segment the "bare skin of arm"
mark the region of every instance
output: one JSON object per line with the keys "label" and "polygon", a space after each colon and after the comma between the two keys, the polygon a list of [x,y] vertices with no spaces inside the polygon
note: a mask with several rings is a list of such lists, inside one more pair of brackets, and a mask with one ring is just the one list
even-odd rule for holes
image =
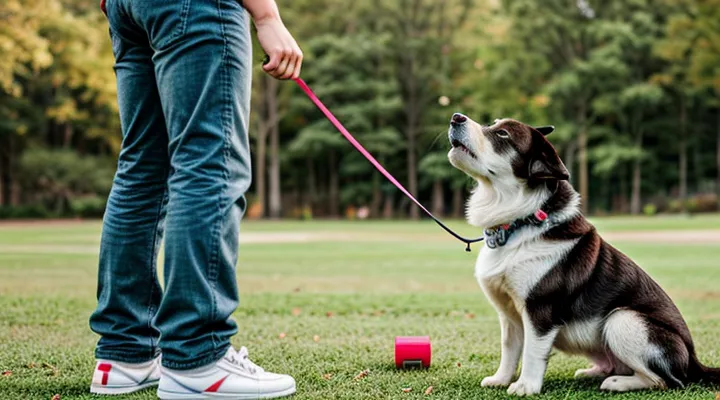
{"label": "bare skin of arm", "polygon": [[262,67],[266,72],[277,79],[295,79],[299,77],[301,69],[303,54],[295,40],[283,23],[277,6],[274,0],[244,0],[243,5],[249,12],[257,29],[258,38],[261,46],[269,57],[269,62]]}

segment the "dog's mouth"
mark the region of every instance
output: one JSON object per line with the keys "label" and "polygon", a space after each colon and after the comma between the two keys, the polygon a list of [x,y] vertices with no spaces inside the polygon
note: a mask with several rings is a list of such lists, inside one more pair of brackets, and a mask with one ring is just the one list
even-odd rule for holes
{"label": "dog's mouth", "polygon": [[460,141],[456,139],[452,139],[451,141],[451,145],[453,149],[457,149],[467,154],[473,158],[473,159],[477,159],[476,155],[461,142]]}

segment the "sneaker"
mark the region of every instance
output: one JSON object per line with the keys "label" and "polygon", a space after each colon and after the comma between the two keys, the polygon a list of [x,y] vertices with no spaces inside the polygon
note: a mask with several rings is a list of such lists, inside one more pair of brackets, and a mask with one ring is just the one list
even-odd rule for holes
{"label": "sneaker", "polygon": [[160,377],[160,356],[155,359],[144,363],[135,364],[105,360],[97,360],[97,362],[90,389],[90,393],[111,395],[132,393],[149,387],[158,385]]}
{"label": "sneaker", "polygon": [[295,380],[290,376],[266,372],[249,359],[247,350],[244,346],[237,352],[231,347],[222,359],[210,365],[191,370],[175,370],[162,367],[162,375],[157,393],[158,397],[163,400],[188,399],[267,399],[281,397],[293,394],[296,390]]}

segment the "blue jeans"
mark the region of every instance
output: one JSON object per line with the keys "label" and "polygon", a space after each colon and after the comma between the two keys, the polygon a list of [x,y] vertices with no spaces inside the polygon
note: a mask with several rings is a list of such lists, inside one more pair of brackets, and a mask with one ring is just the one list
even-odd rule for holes
{"label": "blue jeans", "polygon": [[[106,5],[114,57],[123,140],[116,173],[104,218],[100,249],[97,299],[99,304],[90,319],[91,329],[101,336],[95,354],[97,358],[135,363],[150,360],[162,352],[164,366],[175,369],[190,369],[213,363],[225,354],[238,327],[231,317],[238,304],[236,273],[239,225],[246,206],[244,195],[251,182],[248,130],[251,69],[251,44],[248,14],[238,0],[109,0]],[[158,248],[165,237],[164,292],[158,281],[156,266]]]}

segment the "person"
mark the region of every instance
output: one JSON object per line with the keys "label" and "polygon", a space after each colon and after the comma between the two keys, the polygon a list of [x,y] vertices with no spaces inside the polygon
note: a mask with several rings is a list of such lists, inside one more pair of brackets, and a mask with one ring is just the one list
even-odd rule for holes
{"label": "person", "polygon": [[[229,340],[239,329],[231,315],[238,305],[236,270],[240,220],[246,206],[245,195],[251,180],[248,134],[252,68],[250,18],[254,22],[259,42],[270,58],[262,69],[277,79],[298,78],[304,55],[282,21],[275,0],[108,0],[100,4],[109,22],[118,91],[118,103],[123,139],[116,172],[103,221],[99,255],[97,306],[89,321],[91,329],[100,336],[94,353],[97,360],[90,391],[99,394],[124,394],[157,385],[159,399],[220,398],[274,398],[294,393],[297,385],[291,376],[266,372],[249,359],[246,347],[236,351]],[[164,237],[164,291],[157,278],[157,252]]]}

